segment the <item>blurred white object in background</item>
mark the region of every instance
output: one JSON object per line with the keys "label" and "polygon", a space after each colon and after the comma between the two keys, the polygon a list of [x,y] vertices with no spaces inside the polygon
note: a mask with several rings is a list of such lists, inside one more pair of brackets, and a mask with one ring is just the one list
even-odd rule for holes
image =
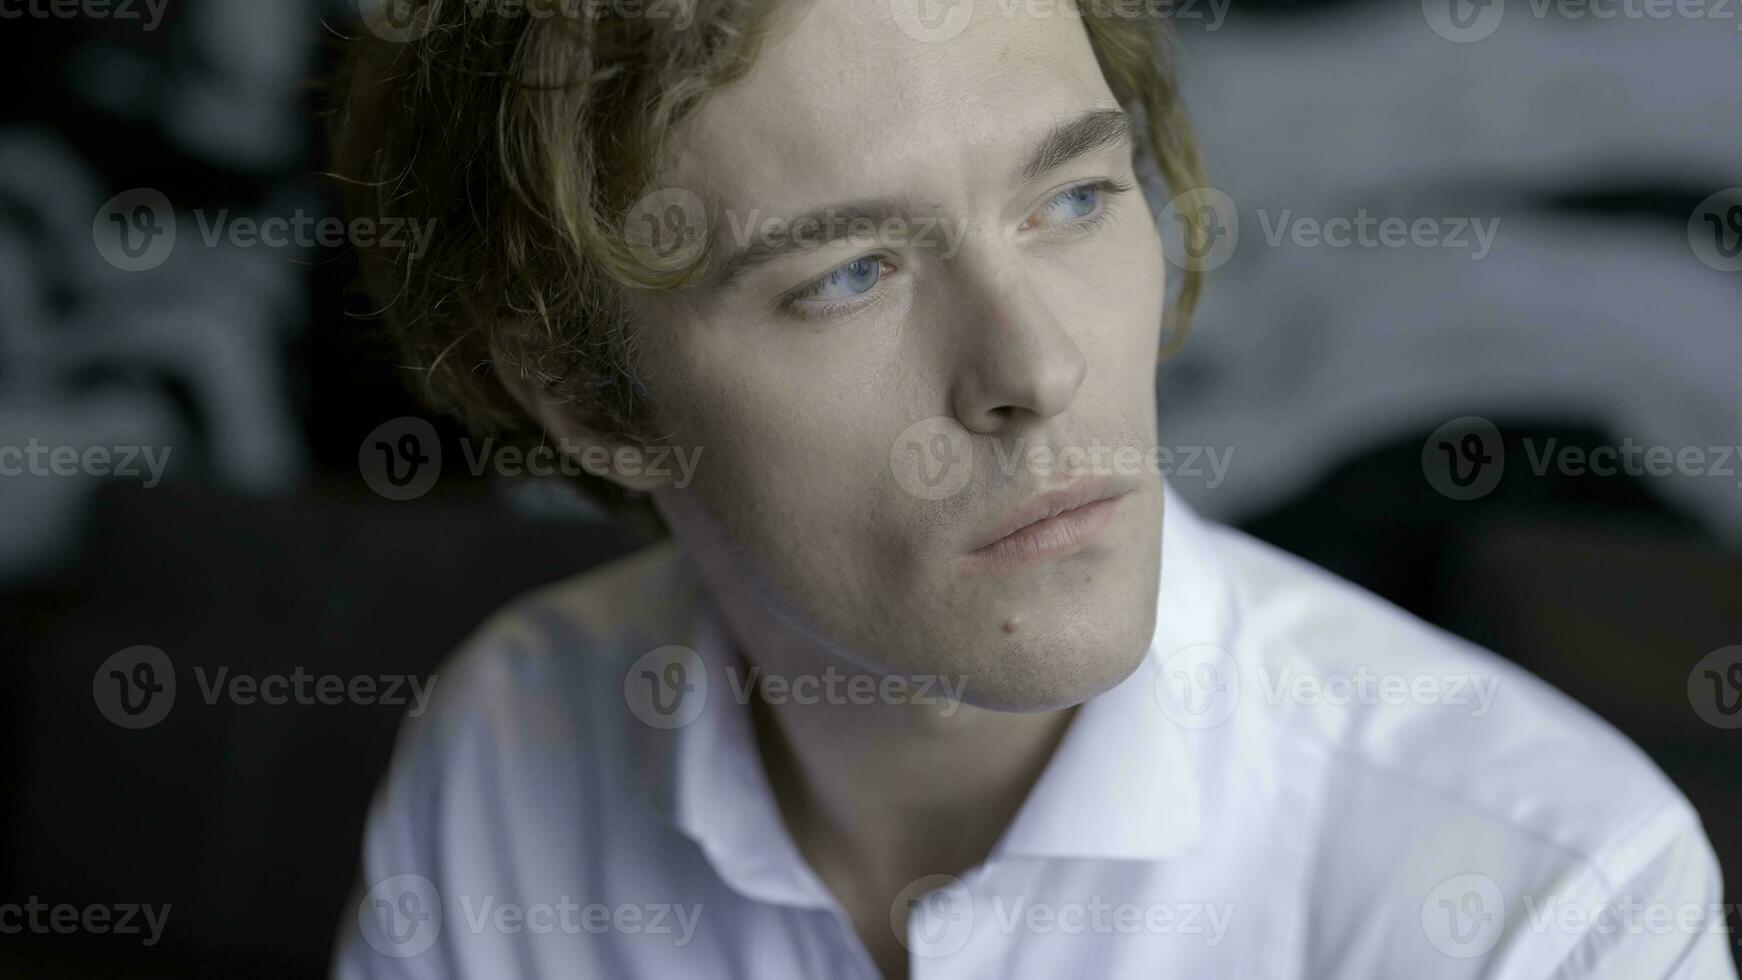
{"label": "blurred white object in background", "polygon": [[[167,461],[167,473],[209,475],[221,486],[253,494],[292,489],[305,468],[305,454],[284,383],[283,351],[288,331],[301,327],[303,316],[298,268],[281,249],[206,246],[188,215],[178,216],[180,244],[149,274],[122,271],[102,258],[91,231],[106,198],[90,168],[59,138],[38,130],[0,130],[0,280],[0,443],[8,457],[0,460],[0,579],[23,575],[53,561],[73,538],[86,500],[105,477],[84,464],[86,449],[106,447],[111,472],[132,451],[134,476],[147,483],[146,448]],[[78,453],[79,465],[55,465],[46,454],[62,448]],[[18,455],[41,446],[33,459]]]}
{"label": "blurred white object in background", "polygon": [[[1201,511],[1224,520],[1243,520],[1285,502],[1351,457],[1465,416],[1592,423],[1635,445],[1699,449],[1709,470],[1723,470],[1725,452],[1742,453],[1742,275],[1705,265],[1690,246],[1689,214],[1670,219],[1578,212],[1549,205],[1583,193],[1689,188],[1713,191],[1742,184],[1742,94],[1729,72],[1742,46],[1735,19],[1539,20],[1532,5],[1513,4],[1494,34],[1476,43],[1454,44],[1433,33],[1418,4],[1336,6],[1309,17],[1243,17],[1237,8],[1217,31],[1187,31],[1181,74],[1212,185],[1227,194],[1238,215],[1238,244],[1210,280],[1184,353],[1164,368],[1159,383],[1163,444],[1233,452],[1224,479],[1178,475],[1173,483]],[[1724,474],[1646,476],[1647,489],[1742,543],[1742,460],[1730,457]],[[1376,228],[1388,217],[1428,232],[1415,241],[1389,245]],[[1506,458],[1505,480],[1533,478],[1532,460]],[[1182,257],[1177,227],[1163,223],[1172,257]],[[1353,219],[1369,222],[1363,240]]]}

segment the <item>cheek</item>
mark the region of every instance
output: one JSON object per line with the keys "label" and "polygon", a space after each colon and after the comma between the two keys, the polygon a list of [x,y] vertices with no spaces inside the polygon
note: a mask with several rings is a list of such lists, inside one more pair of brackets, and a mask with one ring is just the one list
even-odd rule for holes
{"label": "cheek", "polygon": [[786,345],[741,329],[734,337],[693,332],[685,349],[667,346],[676,356],[653,385],[661,428],[674,442],[699,448],[703,456],[687,494],[728,537],[778,579],[832,581],[851,572],[845,554],[861,565],[879,538],[873,526],[890,515],[881,494],[887,489],[888,430],[902,406],[874,385],[844,378]]}
{"label": "cheek", "polygon": [[1106,228],[1103,237],[1061,265],[1044,273],[1048,300],[1089,360],[1090,375],[1078,397],[1078,412],[1112,398],[1128,409],[1137,391],[1152,391],[1155,367],[1160,353],[1167,278],[1161,243],[1145,205],[1139,202]]}
{"label": "cheek", "polygon": [[[1130,220],[1121,223],[1116,264],[1118,285],[1123,289],[1121,300],[1133,313],[1139,338],[1159,345],[1168,279],[1168,270],[1159,233],[1147,205],[1139,201],[1129,214]],[[1152,358],[1145,363],[1152,368],[1155,362]]]}
{"label": "cheek", "polygon": [[1108,294],[1120,320],[1120,366],[1130,372],[1130,383],[1145,390],[1153,403],[1155,369],[1160,355],[1168,276],[1159,235],[1146,205],[1139,201],[1126,222],[1122,222],[1116,246],[1117,252],[1109,273]]}

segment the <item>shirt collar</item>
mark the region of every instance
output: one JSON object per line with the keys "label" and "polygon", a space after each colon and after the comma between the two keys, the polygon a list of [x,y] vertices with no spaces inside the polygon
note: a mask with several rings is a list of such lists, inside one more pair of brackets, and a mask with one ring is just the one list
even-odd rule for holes
{"label": "shirt collar", "polygon": [[826,888],[804,860],[786,828],[756,745],[750,709],[738,701],[728,669],[735,666],[735,654],[716,611],[691,578],[695,613],[688,645],[699,657],[707,679],[701,711],[692,722],[674,730],[652,733],[665,737],[666,755],[647,771],[665,776],[662,810],[669,821],[699,845],[721,878],[741,893],[763,902],[808,908],[829,908],[833,902]]}
{"label": "shirt collar", "polygon": [[[1204,539],[1203,520],[1165,483],[1161,581],[1157,599],[1157,628],[1145,658],[1129,678],[1080,707],[1047,766],[993,852],[990,860],[1021,857],[1163,860],[1190,851],[1202,834],[1197,741],[1163,711],[1162,664],[1169,652],[1198,644],[1226,642],[1229,611],[1225,581]],[[689,645],[699,655],[708,679],[704,706],[693,722],[676,730],[651,732],[660,743],[644,772],[662,777],[655,797],[670,822],[699,844],[723,879],[748,896],[777,904],[824,908],[832,901],[787,832],[757,751],[748,709],[734,698],[727,672],[732,654],[717,613],[690,581],[696,614]]]}
{"label": "shirt collar", "polygon": [[1230,606],[1214,555],[1205,549],[1203,520],[1165,483],[1161,579],[1157,602],[1157,627],[1145,658],[1126,680],[1081,706],[1046,769],[993,853],[993,857],[1060,857],[1156,861],[1179,856],[1196,846],[1202,830],[1200,771],[1196,733],[1180,726],[1162,705],[1172,689],[1161,683],[1164,663],[1171,652],[1202,644],[1225,644]]}

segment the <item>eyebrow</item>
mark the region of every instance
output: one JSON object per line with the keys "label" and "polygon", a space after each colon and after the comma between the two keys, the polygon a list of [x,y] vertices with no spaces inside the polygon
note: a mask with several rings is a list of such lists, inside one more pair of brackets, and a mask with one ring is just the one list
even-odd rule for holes
{"label": "eyebrow", "polygon": [[1055,127],[1038,145],[1020,170],[1020,183],[1030,183],[1040,179],[1081,157],[1097,150],[1131,145],[1134,137],[1130,116],[1122,109],[1109,108],[1089,111]]}
{"label": "eyebrow", "polygon": [[[868,221],[879,226],[889,218],[906,219],[917,211],[907,199],[875,198],[827,205],[787,219],[786,227],[831,227],[842,231],[824,238],[798,240],[789,234],[772,241],[756,236],[730,254],[711,284],[717,289],[729,288],[756,266],[846,238],[845,229]],[[1094,151],[1133,144],[1134,132],[1130,116],[1121,108],[1107,108],[1088,111],[1055,126],[1032,151],[1018,171],[1018,183],[1031,184]]]}
{"label": "eyebrow", "polygon": [[[790,218],[765,218],[755,223],[765,227],[769,221],[779,220],[784,222],[787,232],[771,242],[753,228],[750,240],[734,250],[712,283],[717,288],[728,288],[754,267],[791,254],[800,253],[847,238],[849,229],[868,221],[878,225],[891,218],[904,219],[918,210],[911,201],[894,198],[874,198],[823,206]],[[800,227],[823,227],[836,229],[834,234],[795,238],[791,230]]]}

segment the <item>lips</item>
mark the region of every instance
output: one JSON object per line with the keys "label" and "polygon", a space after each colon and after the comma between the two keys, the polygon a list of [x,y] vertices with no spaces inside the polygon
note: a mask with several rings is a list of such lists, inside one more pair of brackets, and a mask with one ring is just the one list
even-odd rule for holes
{"label": "lips", "polygon": [[1060,556],[1079,549],[1090,541],[1110,523],[1123,499],[1135,489],[1128,483],[1102,478],[1086,478],[1061,489],[1031,497],[984,537],[964,558],[970,563],[997,564]]}

